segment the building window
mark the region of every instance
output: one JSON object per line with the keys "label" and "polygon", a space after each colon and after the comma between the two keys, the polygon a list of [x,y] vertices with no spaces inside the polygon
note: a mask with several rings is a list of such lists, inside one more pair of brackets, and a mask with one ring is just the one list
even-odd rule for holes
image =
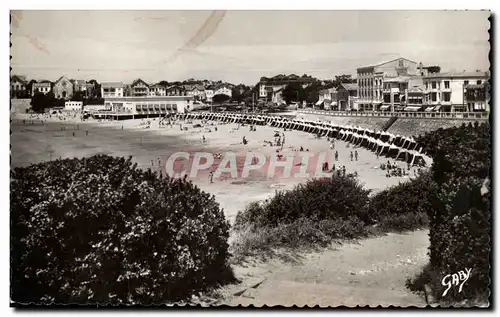
{"label": "building window", "polygon": [[443,101],[448,102],[452,101],[451,100],[451,93],[449,92],[444,92],[443,95]]}
{"label": "building window", "polygon": [[480,85],[482,82],[483,81],[479,80],[477,81],[477,85]]}
{"label": "building window", "polygon": [[433,92],[432,94],[431,92],[431,100],[432,102],[436,102],[437,100],[437,93]]}
{"label": "building window", "polygon": [[450,82],[448,81],[444,81],[444,87],[445,89],[449,89],[450,87]]}
{"label": "building window", "polygon": [[433,81],[431,83],[432,87],[431,85],[432,89],[436,89],[436,83],[437,82]]}

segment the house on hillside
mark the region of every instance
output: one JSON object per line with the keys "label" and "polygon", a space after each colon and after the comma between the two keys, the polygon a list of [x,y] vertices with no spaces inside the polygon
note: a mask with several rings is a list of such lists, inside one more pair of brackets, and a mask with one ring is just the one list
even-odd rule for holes
{"label": "house on hillside", "polygon": [[141,97],[148,96],[149,94],[149,86],[146,82],[139,78],[139,79],[134,80],[132,84],[130,85],[131,91],[131,95],[137,97]]}
{"label": "house on hillside", "polygon": [[150,96],[166,96],[166,87],[158,83],[158,84],[151,85],[149,88],[149,92]]}
{"label": "house on hillside", "polygon": [[94,85],[90,83],[88,83],[84,80],[74,80],[74,94],[77,92],[81,92],[84,97],[86,98],[90,97],[93,93],[94,89]]}
{"label": "house on hillside", "polygon": [[27,88],[28,82],[27,84],[26,79],[24,76],[12,75],[10,81],[10,97],[11,99],[18,98],[28,98],[30,94],[29,93],[27,89],[28,87]]}
{"label": "house on hillside", "polygon": [[62,75],[54,84],[53,91],[55,98],[60,99],[64,99],[68,100],[72,98],[74,93],[73,87],[73,83],[66,77]]}
{"label": "house on hillside", "polygon": [[186,88],[186,95],[194,98],[194,100],[204,100],[206,99],[205,94],[205,88],[201,85],[193,85],[188,87],[190,87],[191,88]]}
{"label": "house on hillside", "polygon": [[229,84],[223,83],[219,84],[214,87],[214,95],[226,95],[230,97],[232,97],[232,88]]}
{"label": "house on hillside", "polygon": [[186,91],[183,86],[179,85],[173,85],[168,87],[167,86],[166,92],[168,96],[184,96],[186,95]]}
{"label": "house on hillside", "polygon": [[44,80],[43,81],[37,82],[32,84],[32,90],[31,94],[32,96],[36,93],[42,93],[46,95],[50,92],[52,87],[52,83],[50,81]]}
{"label": "house on hillside", "polygon": [[206,102],[212,103],[210,102],[212,102],[215,91],[215,86],[213,85],[209,85],[205,90],[205,94]]}
{"label": "house on hillside", "polygon": [[121,82],[104,82],[106,83],[101,83],[101,94],[102,98],[116,98],[123,97],[124,95],[124,84]]}

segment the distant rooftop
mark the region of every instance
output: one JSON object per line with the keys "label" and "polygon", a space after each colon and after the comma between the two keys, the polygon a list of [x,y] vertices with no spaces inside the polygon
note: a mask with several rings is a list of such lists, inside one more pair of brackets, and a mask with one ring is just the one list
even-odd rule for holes
{"label": "distant rooftop", "polygon": [[479,77],[483,78],[485,77],[489,77],[489,72],[479,71],[474,72],[468,71],[464,71],[460,72],[451,72],[433,73],[423,77],[426,78],[474,78]]}
{"label": "distant rooftop", "polygon": [[342,86],[347,90],[357,90],[358,88],[358,84],[354,83],[342,83],[341,86]]}
{"label": "distant rooftop", "polygon": [[101,87],[104,88],[123,88],[124,86],[125,85],[121,82],[103,82],[105,83],[101,83]]}

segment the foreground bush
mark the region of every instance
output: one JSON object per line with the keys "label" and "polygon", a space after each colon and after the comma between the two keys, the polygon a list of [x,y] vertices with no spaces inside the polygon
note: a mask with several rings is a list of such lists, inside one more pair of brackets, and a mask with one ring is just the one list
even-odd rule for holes
{"label": "foreground bush", "polygon": [[302,185],[298,185],[292,190],[278,193],[267,202],[251,202],[244,211],[237,214],[235,222],[236,237],[232,252],[237,261],[242,260],[245,255],[269,252],[275,247],[293,248],[302,247],[325,247],[334,240],[358,238],[381,232],[411,230],[428,226],[427,212],[430,178],[426,175],[418,178],[381,192],[369,198],[369,191],[364,189],[355,178],[334,176],[328,180],[314,180]]}
{"label": "foreground bush", "polygon": [[376,223],[382,231],[402,231],[425,227],[428,225],[428,218],[427,213],[431,205],[431,201],[435,198],[435,194],[431,185],[431,178],[429,174],[425,173],[410,181],[402,183],[380,192],[370,198],[368,209],[368,213],[372,223]]}
{"label": "foreground bush", "polygon": [[220,277],[225,271],[227,254],[228,224],[213,197],[184,180],[162,179],[154,173],[137,169],[130,159],[118,158],[100,155],[88,158],[61,160],[38,164],[25,168],[16,168],[11,174],[11,273],[12,299],[19,302],[128,304],[137,303],[146,304],[180,300],[219,282]]}
{"label": "foreground bush", "polygon": [[346,219],[353,216],[363,219],[367,219],[366,208],[369,192],[353,177],[344,177],[335,176],[325,180],[311,180],[304,184],[297,185],[294,189],[287,191],[278,191],[275,196],[267,202],[250,204],[246,210],[237,214],[235,222],[236,229],[246,224],[250,224],[260,227],[276,227],[282,224],[290,224],[302,218],[306,218],[317,221],[329,219],[336,220]]}
{"label": "foreground bush", "polygon": [[[422,291],[423,285],[428,284],[432,289],[432,295],[438,300],[453,300],[458,301],[479,298],[487,298],[489,294],[490,273],[491,231],[491,190],[487,181],[490,177],[491,159],[491,147],[490,143],[491,133],[489,124],[476,124],[450,129],[445,129],[440,133],[436,134],[436,138],[428,142],[434,146],[433,155],[434,162],[431,170],[437,199],[432,202],[432,207],[428,211],[430,226],[430,266],[418,277],[414,281],[409,283],[410,289],[417,291]],[[448,274],[452,274],[467,268],[472,269],[471,275],[460,294],[457,287],[453,287],[443,299],[442,294],[446,287],[439,284],[442,278]],[[436,276],[439,280],[435,281]]]}

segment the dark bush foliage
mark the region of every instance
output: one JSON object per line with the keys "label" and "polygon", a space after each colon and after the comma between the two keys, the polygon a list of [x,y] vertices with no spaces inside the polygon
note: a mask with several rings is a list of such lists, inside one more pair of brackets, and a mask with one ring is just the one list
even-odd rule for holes
{"label": "dark bush foliage", "polygon": [[[467,268],[472,268],[472,274],[462,292],[458,294],[458,288],[454,288],[446,295],[447,299],[462,300],[480,296],[487,297],[489,293],[490,270],[491,234],[491,195],[489,186],[487,181],[490,177],[491,159],[491,149],[490,141],[491,133],[489,124],[475,124],[451,129],[444,129],[435,133],[434,139],[429,138],[428,144],[432,144],[432,150],[434,162],[431,169],[436,199],[432,201],[432,206],[428,212],[430,224],[430,263],[433,272],[438,272],[440,278]],[[439,285],[431,280],[429,285]],[[441,294],[444,289],[434,291]]]}
{"label": "dark bush foliage", "polygon": [[436,198],[431,185],[431,179],[429,174],[425,173],[416,178],[382,191],[371,197],[369,202],[368,213],[372,223],[376,222],[385,230],[392,230],[401,231],[414,229],[427,226],[428,222],[427,212],[431,206],[431,200]]}
{"label": "dark bush foliage", "polygon": [[275,227],[281,224],[290,224],[301,218],[306,218],[317,221],[328,219],[337,220],[346,219],[352,216],[356,216],[363,220],[367,218],[366,209],[368,199],[369,191],[363,188],[356,178],[350,177],[341,177],[335,176],[325,181],[323,180],[311,180],[304,184],[300,184],[290,191],[280,191],[272,198],[267,202],[260,204],[255,203],[250,205],[244,213],[239,213],[236,217],[235,226],[237,227],[249,222],[259,227],[269,226]]}
{"label": "dark bush foliage", "polygon": [[162,303],[184,299],[196,291],[215,285],[226,267],[228,231],[229,227],[214,197],[202,191],[187,181],[161,177],[149,171],[140,170],[128,159],[99,155],[90,158],[58,160],[15,169],[11,175],[11,273],[12,299],[19,302],[127,304],[138,303]]}

